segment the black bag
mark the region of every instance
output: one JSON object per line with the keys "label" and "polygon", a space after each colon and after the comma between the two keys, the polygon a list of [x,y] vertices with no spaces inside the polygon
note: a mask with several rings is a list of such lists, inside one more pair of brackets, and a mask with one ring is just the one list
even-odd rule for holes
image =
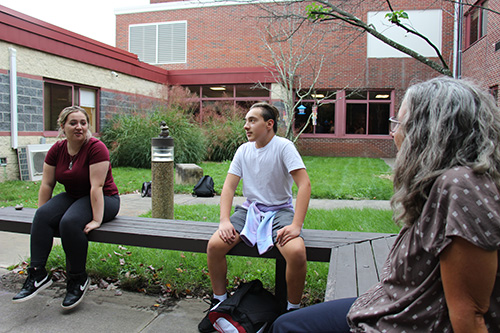
{"label": "black bag", "polygon": [[220,303],[213,309],[209,313],[209,318],[215,329],[220,332],[245,332],[249,333],[262,332],[268,329],[277,317],[281,314],[279,303],[275,296],[264,288],[260,280],[253,280],[253,281],[241,284],[236,291],[233,296]]}
{"label": "black bag", "polygon": [[215,194],[214,186],[214,182],[212,178],[208,175],[204,175],[198,182],[195,186],[194,186],[192,195],[194,196],[201,197],[213,197]]}
{"label": "black bag", "polygon": [[152,185],[151,186],[152,182],[150,180],[149,182],[145,182],[142,184],[141,193],[141,197],[151,197]]}

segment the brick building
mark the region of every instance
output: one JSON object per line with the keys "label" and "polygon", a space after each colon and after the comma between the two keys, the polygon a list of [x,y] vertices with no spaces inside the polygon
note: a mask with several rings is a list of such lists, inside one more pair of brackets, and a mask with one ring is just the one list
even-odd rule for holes
{"label": "brick building", "polygon": [[489,88],[492,93],[498,101],[498,87],[500,83],[500,15],[496,14],[500,11],[500,0],[481,0],[476,3],[476,5],[487,7],[493,12],[477,7],[464,7],[463,35],[462,42],[463,47],[462,56],[462,69],[461,73],[463,78],[471,78],[483,85],[485,88]]}
{"label": "brick building", "polygon": [[80,105],[89,113],[91,130],[97,134],[107,118],[115,113],[152,107],[158,100],[158,95],[166,81],[167,71],[159,67],[140,62],[136,55],[71,32],[4,7],[0,5],[0,163],[2,174],[0,181],[13,179],[32,180],[40,179],[43,165],[43,159],[50,143],[57,139],[57,116],[65,106]]}
{"label": "brick building", "polygon": [[[256,101],[267,100],[280,107],[280,93],[270,69],[274,69],[271,54],[265,47],[278,48],[277,38],[264,28],[273,26],[267,18],[270,10],[298,10],[304,12],[304,8],[283,7],[284,2],[260,1],[256,5],[247,2],[195,1],[168,1],[152,0],[148,6],[116,10],[116,47],[138,54],[141,60],[168,70],[169,83],[188,87],[199,96],[199,112],[203,114],[203,107],[221,99],[245,107]],[[321,25],[317,31],[307,37],[311,28],[306,24],[295,37],[299,42],[293,48],[297,50],[308,43],[314,46],[307,64],[298,71],[304,87],[310,85],[319,57],[323,55],[325,61],[315,86],[314,96],[327,96],[321,105],[316,104],[321,97],[314,98],[312,94],[302,102],[303,110],[296,110],[296,126],[303,125],[311,113],[317,111],[317,122],[309,126],[298,141],[300,151],[303,155],[390,157],[395,156],[396,151],[390,136],[387,119],[397,111],[403,93],[412,82],[429,79],[439,74],[417,61],[379,42],[371,36],[344,25],[332,23]],[[450,2],[395,0],[392,3],[394,10],[404,10],[409,13],[411,25],[431,38],[451,67],[453,57],[454,21],[453,6]],[[435,60],[434,53],[420,41],[389,26],[384,16],[388,9],[385,1],[365,1],[347,9],[363,20],[375,25],[378,29]],[[251,89],[257,82],[264,83],[269,89]]]}
{"label": "brick building", "polygon": [[[21,148],[56,141],[55,118],[64,105],[79,104],[86,108],[92,119],[92,129],[96,134],[111,114],[133,110],[146,110],[155,104],[165,84],[185,86],[198,95],[199,111],[202,115],[204,108],[218,102],[232,103],[245,108],[257,101],[268,101],[282,107],[282,94],[274,76],[278,71],[272,62],[268,46],[276,51],[282,44],[276,36],[264,29],[268,27],[277,27],[264,18],[270,9],[287,2],[261,0],[256,5],[238,1],[226,2],[205,0],[179,1],[152,0],[148,6],[116,10],[116,48],[101,43],[0,6],[0,161],[5,179],[17,179],[23,172],[18,164]],[[314,89],[296,110],[296,128],[300,127],[314,111],[318,120],[309,126],[297,142],[303,155],[390,157],[395,156],[396,150],[389,134],[388,118],[396,113],[404,91],[414,81],[425,80],[439,74],[419,62],[394,50],[352,27],[338,24],[321,24],[314,32],[310,26],[304,26],[296,36],[294,50],[311,51],[306,64],[299,69],[298,78],[304,87],[311,85],[320,57],[324,62]],[[453,5],[449,2],[392,0],[395,11],[402,9],[409,13],[411,25],[431,39],[451,65],[453,57]],[[487,68],[496,64],[491,45],[498,36],[489,32],[490,25],[496,24],[496,18],[488,21],[488,35],[483,30],[464,52],[464,76],[476,76],[489,81],[484,84],[494,91],[498,81]],[[378,30],[436,60],[432,51],[418,40],[389,26],[384,16],[388,9],[385,1],[359,1],[359,7],[349,8],[356,16],[375,26]],[[482,54],[476,52],[491,52],[491,58],[482,70],[467,72],[478,65],[472,60]],[[266,88],[255,88],[257,81]],[[291,8],[303,12],[304,8]]]}

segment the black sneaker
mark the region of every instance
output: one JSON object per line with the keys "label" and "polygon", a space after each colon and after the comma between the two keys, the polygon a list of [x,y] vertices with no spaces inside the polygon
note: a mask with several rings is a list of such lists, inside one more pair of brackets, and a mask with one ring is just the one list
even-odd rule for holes
{"label": "black sneaker", "polygon": [[[213,326],[209,318],[209,312],[220,302],[217,298],[212,298],[210,301],[210,307],[204,312],[208,313],[206,315],[199,324],[198,327],[199,332],[205,333],[214,332],[216,331]],[[208,304],[207,299],[203,300]]]}
{"label": "black sneaker", "polygon": [[63,301],[61,306],[65,309],[69,310],[77,306],[82,300],[84,295],[88,289],[90,282],[90,280],[85,272],[80,274],[68,274],[67,291],[66,295]]}
{"label": "black sneaker", "polygon": [[36,269],[32,267],[28,267],[28,276],[24,283],[21,291],[13,297],[12,301],[15,303],[18,303],[26,301],[32,298],[38,294],[42,290],[48,287],[52,284],[52,280],[48,275],[45,268],[40,268]]}

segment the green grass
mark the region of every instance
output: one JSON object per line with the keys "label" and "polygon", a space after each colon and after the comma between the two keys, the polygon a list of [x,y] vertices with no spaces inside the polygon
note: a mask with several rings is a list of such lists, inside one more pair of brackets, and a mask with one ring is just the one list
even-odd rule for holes
{"label": "green grass", "polygon": [[[315,157],[306,156],[303,157],[312,185],[312,198],[327,199],[366,199],[389,200],[393,194],[390,167],[380,159],[363,158]],[[0,184],[0,206],[14,206],[21,203],[26,207],[37,208],[37,199],[40,182],[20,181],[7,181]],[[121,195],[140,191],[143,181],[151,181],[151,170],[126,167],[116,167],[112,172]],[[231,162],[206,162],[200,163],[205,175],[209,175],[213,178],[216,192],[220,193]],[[191,193],[194,186],[174,184],[174,193]],[[236,195],[242,196],[242,184],[241,181],[236,191]],[[63,186],[58,184],[55,189],[54,195],[64,190]],[[293,190],[296,194],[296,186],[294,185]]]}
{"label": "green grass", "polygon": [[[379,159],[361,158],[315,157],[305,156],[303,157],[312,185],[312,198],[331,199],[368,199],[389,200],[393,193],[390,177],[391,169],[385,162]],[[121,193],[131,193],[140,189],[143,182],[151,180],[151,169],[120,168],[113,168],[116,183]],[[206,162],[200,163],[205,175],[209,175],[213,178],[216,192],[220,193],[231,162]],[[191,193],[194,186],[174,184],[174,193]],[[242,187],[240,183],[235,195],[242,195]],[[293,189],[296,194],[295,184]]]}
{"label": "green grass", "polygon": [[[207,270],[205,254],[134,247],[124,247],[112,244],[90,243],[87,267],[90,274],[95,278],[107,278],[111,280],[120,280],[121,288],[155,293],[162,292],[173,296],[192,295],[203,295],[210,292],[210,282]],[[372,199],[389,200],[393,193],[389,167],[380,159],[352,158],[303,157],[312,183],[312,197],[328,199]],[[392,212],[387,210],[359,209],[344,208],[333,210],[308,209],[304,228],[348,231],[396,233],[400,230],[391,220]],[[228,256],[228,279],[229,287],[234,287],[241,280],[261,279],[268,290],[273,290],[275,263],[273,259]],[[27,207],[36,207],[39,182],[8,181],[0,184],[0,206],[12,206],[20,203]],[[328,263],[309,262],[303,304],[312,304],[323,300],[328,270]],[[113,175],[121,194],[139,191],[143,182],[151,179],[151,169],[113,168]],[[176,219],[196,220],[217,223],[219,219],[219,206],[199,205],[174,205]],[[219,195],[230,163],[205,162],[200,164],[206,174],[214,177],[215,189]],[[61,246],[55,246],[48,261],[48,268],[65,268],[65,256]],[[191,193],[193,186],[183,186],[175,184],[174,189],[175,193]],[[60,185],[56,185],[55,194],[65,189]],[[236,194],[241,195],[241,183]]]}
{"label": "green grass", "polygon": [[383,161],[379,159],[364,158],[304,157],[304,161],[311,180],[312,190],[311,198],[338,199],[366,199],[389,200],[392,196],[393,192],[392,187],[392,182],[390,178],[391,170],[389,166]]}

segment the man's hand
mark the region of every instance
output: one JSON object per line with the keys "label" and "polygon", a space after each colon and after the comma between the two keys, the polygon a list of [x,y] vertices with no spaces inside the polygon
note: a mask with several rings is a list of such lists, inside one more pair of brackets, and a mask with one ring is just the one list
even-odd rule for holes
{"label": "man's hand", "polygon": [[299,236],[300,234],[301,228],[293,225],[284,226],[282,229],[278,230],[277,235],[276,242],[279,246],[283,246],[289,241]]}
{"label": "man's hand", "polygon": [[225,221],[227,222],[220,222],[218,231],[219,233],[219,237],[226,243],[230,245],[235,241],[236,237],[236,232],[231,222],[229,221]]}

